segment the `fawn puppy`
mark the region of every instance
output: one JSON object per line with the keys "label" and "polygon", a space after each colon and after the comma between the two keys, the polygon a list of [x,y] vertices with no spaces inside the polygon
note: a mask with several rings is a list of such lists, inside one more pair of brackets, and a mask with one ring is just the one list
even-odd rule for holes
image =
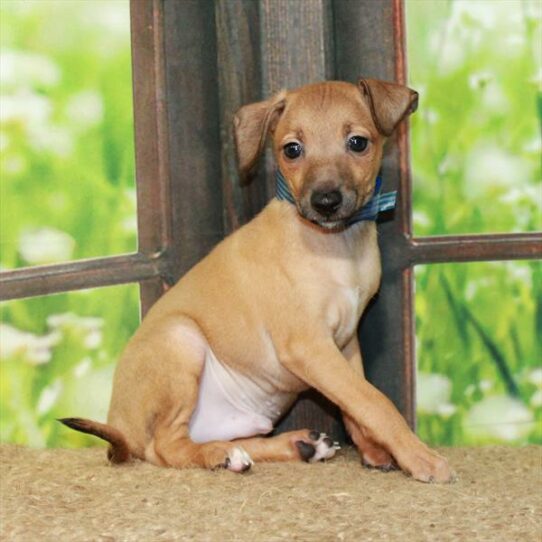
{"label": "fawn puppy", "polygon": [[234,122],[240,171],[245,176],[251,171],[270,136],[277,165],[278,194],[257,217],[221,242],[154,305],[124,351],[116,371],[107,425],[74,417],[62,420],[69,427],[99,436],[110,443],[109,459],[121,463],[133,456],[164,467],[223,467],[240,473],[257,461],[317,460],[334,456],[336,446],[326,435],[305,429],[264,438],[303,390],[313,387],[341,408],[345,424],[365,463],[385,470],[397,466],[417,480],[447,482],[454,476],[446,460],[420,442],[391,402],[365,379],[356,329],[362,312],[379,287],[381,271],[375,219],[381,204],[378,177],[384,142],[401,120],[417,108],[417,93],[405,86],[364,78],[357,85],[344,82],[323,82],[276,94],[267,100],[240,108]]}

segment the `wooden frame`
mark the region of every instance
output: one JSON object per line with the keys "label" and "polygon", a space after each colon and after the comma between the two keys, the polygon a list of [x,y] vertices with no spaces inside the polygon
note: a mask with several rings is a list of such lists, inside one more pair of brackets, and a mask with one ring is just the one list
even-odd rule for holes
{"label": "wooden frame", "polygon": [[[151,0],[133,0],[131,13],[134,91],[139,245],[138,253],[1,272],[0,277],[0,299],[10,299],[131,282],[140,283],[143,314],[162,293],[229,232],[252,217],[273,194],[272,164],[267,160],[260,173],[266,180],[241,189],[236,172],[230,128],[233,112],[242,104],[257,100],[283,87],[293,87],[312,81],[333,78],[355,81],[360,74],[401,82],[406,81],[403,4],[401,0],[303,0],[218,0],[214,2]],[[408,157],[408,127],[403,125],[390,145],[382,167],[386,190],[399,189],[399,204],[394,220],[380,225],[380,241],[383,258],[383,289],[364,317],[360,330],[367,376],[394,401],[412,426],[415,422],[414,375],[413,265],[431,263],[542,258],[542,233],[414,238],[411,226],[411,186]],[[336,410],[327,402],[311,393],[297,404],[278,430],[303,426],[318,427],[339,438],[343,435]]]}

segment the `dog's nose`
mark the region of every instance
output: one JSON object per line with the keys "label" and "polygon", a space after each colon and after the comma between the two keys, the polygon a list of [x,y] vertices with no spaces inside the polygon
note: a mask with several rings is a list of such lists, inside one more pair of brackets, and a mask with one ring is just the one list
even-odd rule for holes
{"label": "dog's nose", "polygon": [[314,191],[311,196],[311,207],[322,215],[326,215],[328,216],[332,214],[340,207],[343,198],[341,192],[337,189],[332,191]]}

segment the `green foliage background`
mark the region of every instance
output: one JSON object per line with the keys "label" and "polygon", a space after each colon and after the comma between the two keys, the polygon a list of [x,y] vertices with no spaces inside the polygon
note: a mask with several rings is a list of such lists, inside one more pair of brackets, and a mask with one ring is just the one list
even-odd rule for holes
{"label": "green foliage background", "polygon": [[[134,157],[128,1],[59,1],[39,0],[30,2],[4,1],[0,4],[1,75],[2,122],[0,126],[1,159],[0,168],[0,261],[3,269],[56,261],[66,250],[72,259],[127,253],[136,250]],[[96,439],[64,430],[54,418],[78,414],[105,420],[113,371],[118,355],[139,323],[138,287],[132,285],[13,301],[0,305],[0,315],[4,325],[0,331],[0,440],[42,446],[97,444]],[[54,315],[66,315],[63,325],[54,325]],[[30,247],[23,251],[25,234]],[[90,316],[99,320],[84,320]]]}
{"label": "green foliage background", "polygon": [[[128,5],[125,0],[81,1],[3,1],[0,5],[0,90],[3,103],[0,128],[0,264],[2,269],[133,251],[136,247],[134,169]],[[420,110],[411,121],[414,192],[414,226],[416,235],[542,230],[541,153],[541,15],[539,2],[508,0],[406,0],[410,85],[421,92]],[[542,269],[539,261],[421,266],[416,271],[416,311],[418,362],[419,434],[435,444],[470,444],[501,441],[517,443],[541,442],[542,362]],[[0,306],[0,440],[42,446],[96,445],[96,440],[61,428],[53,419],[71,414],[105,419],[114,365],[122,348],[138,324],[137,286],[133,285],[8,302]]]}
{"label": "green foliage background", "polygon": [[[542,121],[542,6],[538,1],[496,0],[454,1],[442,0],[406,0],[409,64],[409,84],[421,92],[420,109],[411,119],[411,139],[414,198],[413,226],[416,236],[538,231],[542,229],[541,137]],[[523,262],[481,263],[422,266],[416,269],[416,315],[418,378],[418,432],[429,441],[438,444],[503,442],[542,442],[541,408],[542,404],[542,267],[539,261]]]}

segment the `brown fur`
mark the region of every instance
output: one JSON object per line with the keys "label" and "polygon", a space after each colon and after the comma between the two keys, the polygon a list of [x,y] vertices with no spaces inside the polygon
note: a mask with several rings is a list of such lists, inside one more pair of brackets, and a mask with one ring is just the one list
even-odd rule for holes
{"label": "brown fur", "polygon": [[[388,468],[394,463],[420,481],[449,481],[454,476],[445,460],[420,442],[388,399],[364,379],[356,329],[363,310],[380,285],[380,262],[374,222],[365,222],[347,229],[342,226],[347,214],[359,209],[371,196],[380,165],[385,137],[416,107],[417,94],[404,86],[364,79],[357,85],[340,82],[320,83],[281,93],[263,102],[242,107],[234,120],[241,172],[247,174],[262,151],[267,135],[271,134],[274,154],[296,200],[296,206],[275,199],[253,220],[220,243],[153,306],[125,350],[116,371],[107,429],[102,425],[94,433],[111,442],[114,449],[123,446],[117,437],[121,433],[132,455],[159,465],[178,467],[197,466],[211,468],[223,464],[233,446],[242,446],[255,461],[300,459],[298,440],[308,440],[307,429],[268,438],[251,438],[230,442],[195,443],[189,439],[188,426],[196,401],[205,352],[209,347],[224,365],[279,392],[297,393],[313,386],[342,409],[345,423],[366,464]],[[339,190],[345,197],[336,222],[327,224],[311,208],[311,195],[318,190]],[[368,138],[369,144],[363,153],[348,152],[345,141],[353,134]],[[281,149],[291,140],[304,145],[304,155],[295,161],[286,158]]]}

